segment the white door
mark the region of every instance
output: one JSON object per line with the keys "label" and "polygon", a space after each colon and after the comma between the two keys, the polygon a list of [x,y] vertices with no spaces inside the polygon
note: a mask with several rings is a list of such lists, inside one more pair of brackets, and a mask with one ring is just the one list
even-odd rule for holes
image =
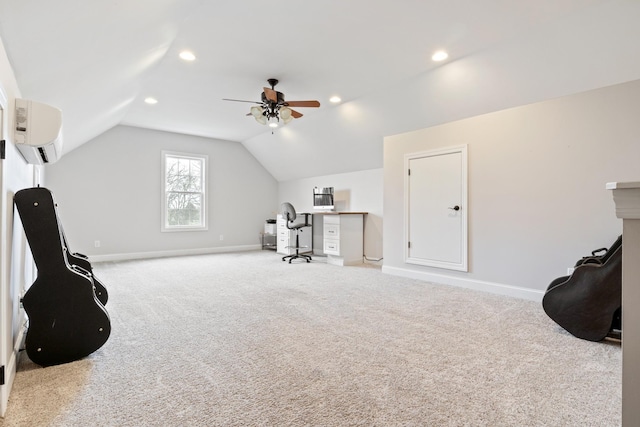
{"label": "white door", "polygon": [[405,189],[405,262],[409,263],[463,271],[467,271],[467,155],[466,146],[405,155],[405,170],[406,174]]}

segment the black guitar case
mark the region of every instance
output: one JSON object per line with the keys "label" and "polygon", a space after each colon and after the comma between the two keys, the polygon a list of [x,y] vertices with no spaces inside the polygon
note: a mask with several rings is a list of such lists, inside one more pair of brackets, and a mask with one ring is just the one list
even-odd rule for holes
{"label": "black guitar case", "polygon": [[619,329],[620,323],[622,296],[622,253],[621,238],[619,245],[617,241],[602,259],[595,261],[581,262],[570,276],[561,277],[551,282],[543,298],[542,305],[548,316],[566,330],[576,337],[591,341],[600,341],[610,335],[612,330]]}
{"label": "black guitar case", "polygon": [[28,356],[34,362],[43,366],[62,364],[83,358],[100,348],[107,340],[111,331],[110,319],[103,305],[96,296],[94,279],[89,271],[77,265],[70,265],[69,259],[52,194],[47,188],[38,187],[18,191],[14,197],[14,202],[20,215],[27,239],[38,271],[37,278],[24,295],[22,302],[29,321],[25,344]]}

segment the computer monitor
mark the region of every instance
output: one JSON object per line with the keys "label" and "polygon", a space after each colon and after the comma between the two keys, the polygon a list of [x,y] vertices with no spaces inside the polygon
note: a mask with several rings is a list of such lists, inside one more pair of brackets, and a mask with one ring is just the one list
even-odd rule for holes
{"label": "computer monitor", "polygon": [[315,210],[334,210],[334,191],[333,187],[314,187],[313,192],[313,206]]}

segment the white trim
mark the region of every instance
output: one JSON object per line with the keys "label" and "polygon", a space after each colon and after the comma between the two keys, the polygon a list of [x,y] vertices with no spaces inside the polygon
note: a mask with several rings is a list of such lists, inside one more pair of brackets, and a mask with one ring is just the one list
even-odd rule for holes
{"label": "white trim", "polygon": [[[469,210],[468,201],[468,153],[467,144],[463,145],[455,146],[437,149],[405,154],[404,160],[404,260],[406,263],[459,271],[468,272],[468,214]],[[443,261],[414,258],[410,257],[408,244],[409,240],[409,217],[410,207],[409,192],[410,178],[408,173],[410,161],[419,158],[439,156],[454,153],[460,153],[462,162],[461,169],[461,198],[460,202],[462,207],[460,211],[462,228],[461,232],[462,236],[461,241],[461,259],[459,263]]]}
{"label": "white trim", "polygon": [[197,255],[221,253],[239,252],[259,250],[262,248],[260,244],[254,245],[230,246],[223,247],[205,248],[190,249],[174,250],[147,252],[128,253],[118,254],[96,255],[89,255],[90,262],[122,261],[125,260],[144,259],[170,257],[192,255]]}
{"label": "white trim", "polygon": [[[9,261],[10,257],[10,244],[7,240],[11,234],[11,229],[7,217],[8,213],[4,203],[12,203],[11,197],[6,193],[6,184],[4,180],[5,169],[4,160],[0,162],[0,227],[2,231],[0,241],[0,365],[5,365],[5,384],[0,387],[0,416],[4,417],[8,405],[8,401],[16,370],[13,353],[10,349],[13,337],[12,331],[13,319],[12,301],[9,288],[11,286],[10,273],[11,266]],[[0,139],[5,139],[5,144],[9,144],[9,126],[7,99],[4,89],[0,83]]]}
{"label": "white trim", "polygon": [[[18,324],[25,325],[20,327],[16,338],[13,347],[12,352],[6,366],[5,371],[5,386],[7,386],[9,391],[10,389],[11,391],[13,383],[15,379],[15,375],[17,370],[18,359],[20,351],[23,346],[26,330],[26,317],[25,313],[21,309],[20,318]],[[12,375],[8,375],[8,373],[12,373]],[[3,409],[6,410],[6,407]]]}
{"label": "white trim", "polygon": [[[0,139],[4,139],[8,140],[10,135],[8,130],[12,128],[9,123],[8,99],[2,87],[0,85],[0,110],[4,113],[0,113],[3,117],[0,117]],[[3,129],[6,129],[6,133],[7,135],[5,139]],[[11,134],[11,139],[13,142],[13,137]],[[6,117],[4,112],[6,109]]]}
{"label": "white trim", "polygon": [[607,183],[605,187],[609,190],[612,190],[612,193],[615,205],[615,210],[617,218],[626,219],[640,219],[640,182],[628,182],[624,183]]}
{"label": "white trim", "polygon": [[421,280],[433,283],[447,285],[476,290],[507,296],[538,302],[541,302],[544,295],[544,291],[491,282],[475,280],[471,279],[418,271],[394,267],[382,266],[382,273],[403,277]]}

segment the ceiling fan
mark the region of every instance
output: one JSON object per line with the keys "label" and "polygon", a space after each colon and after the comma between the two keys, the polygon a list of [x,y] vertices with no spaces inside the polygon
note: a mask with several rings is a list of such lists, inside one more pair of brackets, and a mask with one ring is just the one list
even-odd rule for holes
{"label": "ceiling fan", "polygon": [[289,107],[319,107],[320,103],[316,100],[298,101],[285,101],[284,94],[274,89],[278,83],[277,79],[271,78],[267,80],[272,88],[264,87],[261,96],[261,101],[249,101],[233,99],[222,99],[226,101],[245,102],[255,103],[259,105],[252,106],[247,116],[252,116],[261,124],[269,124],[270,127],[274,128],[278,127],[280,120],[286,124],[295,118],[299,118],[304,115]]}

